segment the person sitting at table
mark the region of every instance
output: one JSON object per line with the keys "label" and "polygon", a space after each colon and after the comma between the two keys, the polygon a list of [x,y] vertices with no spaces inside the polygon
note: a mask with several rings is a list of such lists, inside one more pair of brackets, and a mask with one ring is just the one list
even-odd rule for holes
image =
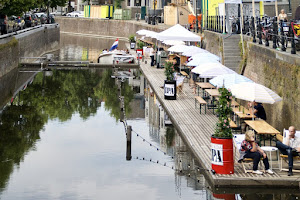
{"label": "person sitting at table", "polygon": [[179,72],[180,60],[180,56],[177,54],[174,55],[176,56],[172,59],[176,61],[174,64],[174,68],[176,72]]}
{"label": "person sitting at table", "polygon": [[263,157],[263,162],[265,167],[266,173],[273,174],[275,173],[270,169],[269,170],[269,165],[268,158],[266,154],[258,145],[255,141],[254,136],[254,131],[252,130],[248,130],[245,134],[245,140],[242,141],[241,146],[241,152],[245,154],[243,157],[246,158],[252,158],[253,160],[253,171],[252,173],[261,175],[264,173],[259,170],[258,169],[258,165],[260,161],[261,157]]}
{"label": "person sitting at table", "polygon": [[254,101],[253,103],[248,104],[248,106],[251,112],[253,106],[253,113],[256,117],[261,119],[266,120],[266,113],[264,108],[262,104]]}
{"label": "person sitting at table", "polygon": [[289,134],[285,137],[284,138],[283,143],[279,141],[276,142],[276,146],[280,151],[282,154],[287,155],[288,155],[289,167],[288,176],[292,176],[293,174],[292,170],[293,168],[293,156],[295,156],[299,155],[298,152],[300,152],[300,138],[296,137],[295,134],[295,130],[296,130],[294,126],[290,126],[289,129]]}

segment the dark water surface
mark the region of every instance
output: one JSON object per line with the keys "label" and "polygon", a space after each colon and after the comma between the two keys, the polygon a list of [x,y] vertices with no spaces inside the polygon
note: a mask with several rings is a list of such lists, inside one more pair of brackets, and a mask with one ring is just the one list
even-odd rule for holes
{"label": "dark water surface", "polygon": [[[297,191],[289,191],[256,189],[218,189],[211,187],[201,173],[201,169],[174,128],[170,125],[162,107],[138,70],[127,70],[120,73],[127,78],[118,80],[110,78],[117,73],[109,69],[97,70],[54,70],[52,74],[42,73],[24,73],[16,71],[0,80],[1,107],[0,116],[0,199],[34,199],[130,199],[134,200],[177,199],[298,199]],[[61,34],[61,49],[58,57],[62,60],[80,60],[84,58],[88,60],[96,59],[99,51],[110,46],[114,40],[104,40],[78,37]],[[132,127],[131,157],[129,157],[123,120]],[[120,100],[119,96],[124,97],[124,108]],[[226,195],[215,195],[225,191]]]}

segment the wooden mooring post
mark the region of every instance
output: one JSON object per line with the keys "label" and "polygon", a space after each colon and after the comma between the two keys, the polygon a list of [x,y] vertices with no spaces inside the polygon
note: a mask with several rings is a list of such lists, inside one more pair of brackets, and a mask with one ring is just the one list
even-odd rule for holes
{"label": "wooden mooring post", "polygon": [[131,154],[131,144],[132,134],[132,130],[131,126],[127,126],[126,139],[127,143],[126,154],[126,160],[129,161],[130,161],[132,157]]}

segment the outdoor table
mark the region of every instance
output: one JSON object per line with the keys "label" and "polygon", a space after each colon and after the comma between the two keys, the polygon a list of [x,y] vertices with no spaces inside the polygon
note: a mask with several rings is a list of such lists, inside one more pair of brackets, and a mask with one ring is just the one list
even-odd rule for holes
{"label": "outdoor table", "polygon": [[231,101],[231,106],[234,107],[238,107],[239,106],[239,102],[238,104],[233,98]]}
{"label": "outdoor table", "polygon": [[242,106],[237,106],[239,107],[233,107],[232,110],[234,114],[235,115],[239,118],[233,121],[236,121],[238,126],[242,125],[241,124],[241,120],[253,119],[257,117],[249,111],[249,110]]}
{"label": "outdoor table", "polygon": [[[205,89],[205,90],[212,98],[212,105],[211,106],[213,110],[213,115],[214,113],[214,109],[215,105],[214,104],[215,98],[220,96],[218,89]],[[208,107],[209,109],[209,106]]]}
{"label": "outdoor table", "polygon": [[[281,133],[265,121],[263,120],[245,120],[245,123],[250,127],[259,135],[263,137],[266,135],[268,135],[272,136],[278,134],[280,134]],[[270,144],[272,138],[270,136]],[[265,144],[265,139],[264,141],[264,146]],[[261,142],[261,138],[260,136],[260,140]]]}
{"label": "outdoor table", "polygon": [[201,88],[203,92],[202,98],[204,98],[205,92],[204,90],[207,89],[213,89],[216,87],[214,86],[208,82],[196,82],[196,83],[198,90],[198,97],[199,95],[199,89]]}

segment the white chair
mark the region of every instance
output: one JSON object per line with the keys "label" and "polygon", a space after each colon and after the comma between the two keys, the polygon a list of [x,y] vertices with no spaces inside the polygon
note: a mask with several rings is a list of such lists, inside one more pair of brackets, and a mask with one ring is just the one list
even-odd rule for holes
{"label": "white chair", "polygon": [[183,85],[185,77],[180,76],[176,76],[175,79],[176,79],[176,83],[177,91],[178,89],[177,95],[179,95],[179,93],[183,93],[186,97],[187,96],[183,90]]}
{"label": "white chair", "polygon": [[[283,162],[284,160],[287,164],[288,162],[288,155],[286,155],[280,154],[280,171],[286,171],[290,170],[288,168],[284,168],[283,166]],[[283,131],[283,135],[282,139],[283,138],[281,142],[285,143],[286,140],[289,133],[289,130],[288,129],[284,129]],[[295,132],[295,136],[299,138],[300,138],[300,132],[299,130]],[[300,160],[300,156],[298,155],[293,157],[294,161]],[[293,168],[293,172],[300,172],[300,170],[294,169]],[[279,139],[279,137],[276,138]]]}

